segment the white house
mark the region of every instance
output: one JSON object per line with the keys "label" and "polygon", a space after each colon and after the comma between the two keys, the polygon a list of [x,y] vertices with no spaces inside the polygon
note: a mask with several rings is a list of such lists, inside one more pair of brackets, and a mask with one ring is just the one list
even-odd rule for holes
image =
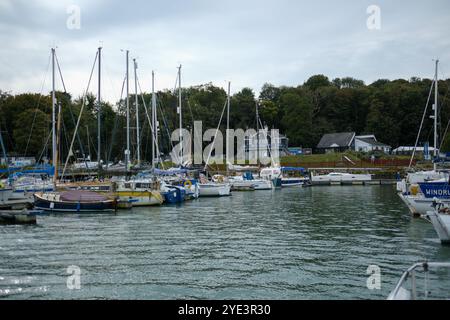
{"label": "white house", "polygon": [[355,136],[354,141],[354,150],[356,151],[363,152],[367,152],[380,151],[385,153],[389,153],[391,149],[391,147],[378,141],[377,140],[375,136],[376,135],[362,135],[358,136]]}
{"label": "white house", "polygon": [[391,147],[378,141],[374,134],[368,135],[361,135],[357,136],[354,132],[342,132],[338,133],[325,134],[321,139],[319,143],[316,148],[320,152],[343,152],[347,150],[352,150],[361,152],[365,152],[380,151],[386,153],[390,153]]}

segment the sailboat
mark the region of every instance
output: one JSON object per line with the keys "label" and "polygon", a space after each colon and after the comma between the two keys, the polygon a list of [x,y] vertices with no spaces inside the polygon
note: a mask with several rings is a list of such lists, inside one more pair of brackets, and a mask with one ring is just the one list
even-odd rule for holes
{"label": "sailboat", "polygon": [[[397,190],[399,196],[409,208],[412,214],[416,216],[423,215],[432,207],[433,201],[433,197],[427,196],[427,190],[439,188],[444,188],[448,185],[449,177],[449,172],[437,170],[436,159],[434,159],[433,167],[433,171],[424,171],[413,173],[409,173],[406,178],[397,183]],[[434,157],[437,158],[438,154],[437,137],[437,128],[438,124],[437,120],[438,116],[438,66],[439,60],[435,60],[435,77],[431,89],[434,87],[434,103],[433,108],[434,114],[432,117],[434,121]],[[442,194],[442,201],[450,203],[450,195]],[[444,183],[437,183],[444,181]]]}
{"label": "sailboat", "polygon": [[[215,178],[212,182],[207,180],[206,176],[202,175],[200,176],[199,191],[199,197],[212,197],[231,196],[231,187],[230,183],[226,182],[223,176]],[[227,125],[226,140],[228,144],[229,119],[230,97],[230,82],[228,82],[228,91],[226,104],[227,110]],[[204,168],[204,172],[207,169],[211,155],[212,147],[207,158]],[[222,114],[218,126],[216,130],[216,134],[213,141],[215,141],[216,136],[219,130],[220,125],[225,109],[223,109]],[[226,160],[228,160],[228,148],[227,146],[226,155]]]}
{"label": "sailboat", "polygon": [[[82,190],[69,190],[61,192],[38,192],[34,194],[34,204],[37,209],[54,212],[70,212],[74,213],[85,212],[94,212],[115,211],[117,203],[116,199],[105,196],[94,192]],[[61,119],[61,105],[58,106],[58,124],[56,127],[56,113],[55,80],[55,48],[51,48],[52,56],[52,159],[54,167],[53,183],[56,185],[58,177],[58,155],[59,135]],[[80,122],[80,117],[79,118],[75,130],[71,145],[69,149],[70,151],[64,167],[63,176],[73,145],[76,132]],[[84,102],[80,114],[81,115],[84,106]]]}

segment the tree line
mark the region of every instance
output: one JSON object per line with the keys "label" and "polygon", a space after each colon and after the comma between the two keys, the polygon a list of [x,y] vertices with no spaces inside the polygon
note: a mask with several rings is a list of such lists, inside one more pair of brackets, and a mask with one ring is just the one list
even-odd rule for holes
{"label": "tree line", "polygon": [[[277,86],[267,83],[263,85],[258,96],[249,88],[244,88],[231,96],[230,128],[256,128],[256,107],[263,125],[278,129],[289,138],[289,146],[314,148],[324,133],[353,131],[359,134],[375,134],[378,140],[393,147],[414,145],[433,80],[418,78],[391,80],[381,79],[367,85],[363,81],[348,77],[331,80],[323,75],[315,75],[299,86]],[[15,95],[0,90],[0,129],[8,155],[32,156],[39,160],[51,158],[51,94],[24,93]],[[182,89],[183,125],[188,130],[193,128],[194,121],[203,121],[203,129],[216,128],[226,103],[227,95],[224,89],[210,83]],[[102,142],[101,159],[113,161],[122,160],[126,143],[126,123],[125,100],[113,104],[101,102],[101,136]],[[92,159],[97,159],[97,103],[94,94],[88,94],[74,146],[75,156],[80,158],[90,155]],[[167,154],[173,148],[169,138],[172,131],[178,128],[177,92],[166,90],[157,93],[159,129],[158,133],[161,152]],[[82,97],[73,98],[68,92],[56,92],[56,97],[61,109],[60,152],[62,159],[66,157],[83,101]],[[448,123],[450,118],[449,95],[450,79],[439,81],[439,129],[443,151],[450,151]],[[151,161],[151,130],[148,120],[150,114],[151,94],[145,92],[139,99],[139,111],[141,139],[140,143],[142,158]],[[419,142],[433,142],[433,121],[430,117],[433,98],[432,94]],[[133,155],[137,145],[135,137],[134,97],[130,96],[131,147]],[[224,117],[221,128],[225,129]]]}

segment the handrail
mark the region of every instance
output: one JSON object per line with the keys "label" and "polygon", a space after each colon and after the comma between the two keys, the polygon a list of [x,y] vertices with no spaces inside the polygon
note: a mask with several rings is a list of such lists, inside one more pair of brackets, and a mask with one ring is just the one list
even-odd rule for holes
{"label": "handrail", "polygon": [[[424,271],[428,271],[430,267],[433,268],[450,268],[450,262],[423,262],[421,263],[416,263],[414,264],[405,271],[402,275],[399,281],[394,289],[390,294],[388,298],[389,299],[393,299],[398,293],[400,289],[406,281],[411,274],[412,276],[414,272],[418,267],[423,267]],[[415,288],[412,289],[415,290]]]}

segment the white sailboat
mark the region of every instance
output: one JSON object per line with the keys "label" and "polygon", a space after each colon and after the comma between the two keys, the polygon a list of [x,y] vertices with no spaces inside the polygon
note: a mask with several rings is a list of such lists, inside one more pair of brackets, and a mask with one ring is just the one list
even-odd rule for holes
{"label": "white sailboat", "polygon": [[[231,185],[225,181],[219,182],[220,181],[214,182],[215,181],[209,182],[206,178],[203,174],[200,178],[199,189],[199,197],[214,197],[231,196]],[[228,138],[229,118],[230,96],[230,81],[228,84],[228,92],[226,105],[228,110],[227,115],[227,138]],[[212,148],[209,153],[208,157],[205,163],[204,170],[206,171],[209,161],[211,154]],[[216,130],[216,135],[219,129],[223,114],[225,110],[223,110],[218,126]],[[228,158],[228,146],[226,149],[226,161]],[[215,140],[216,136],[215,135],[213,142]],[[226,138],[227,142],[228,144],[228,140]]]}
{"label": "white sailboat", "polygon": [[[408,173],[407,177],[397,183],[397,190],[399,196],[408,207],[410,211],[413,215],[424,215],[429,211],[433,203],[433,199],[425,196],[421,193],[418,185],[419,183],[437,181],[441,179],[448,181],[449,177],[450,177],[449,172],[442,170],[437,170],[437,165],[435,161],[433,164],[433,170]],[[435,60],[435,77],[430,90],[430,97],[434,84],[434,103],[433,107],[434,115],[430,117],[434,119],[434,156],[438,156],[437,135],[437,128],[438,124],[437,120],[438,116],[438,66],[439,60]],[[446,204],[450,204],[450,198],[448,199],[441,199],[442,202]],[[422,118],[422,124],[426,113],[427,105]],[[416,146],[420,134],[420,129],[416,140]],[[414,156],[414,151],[411,160],[411,162]]]}

